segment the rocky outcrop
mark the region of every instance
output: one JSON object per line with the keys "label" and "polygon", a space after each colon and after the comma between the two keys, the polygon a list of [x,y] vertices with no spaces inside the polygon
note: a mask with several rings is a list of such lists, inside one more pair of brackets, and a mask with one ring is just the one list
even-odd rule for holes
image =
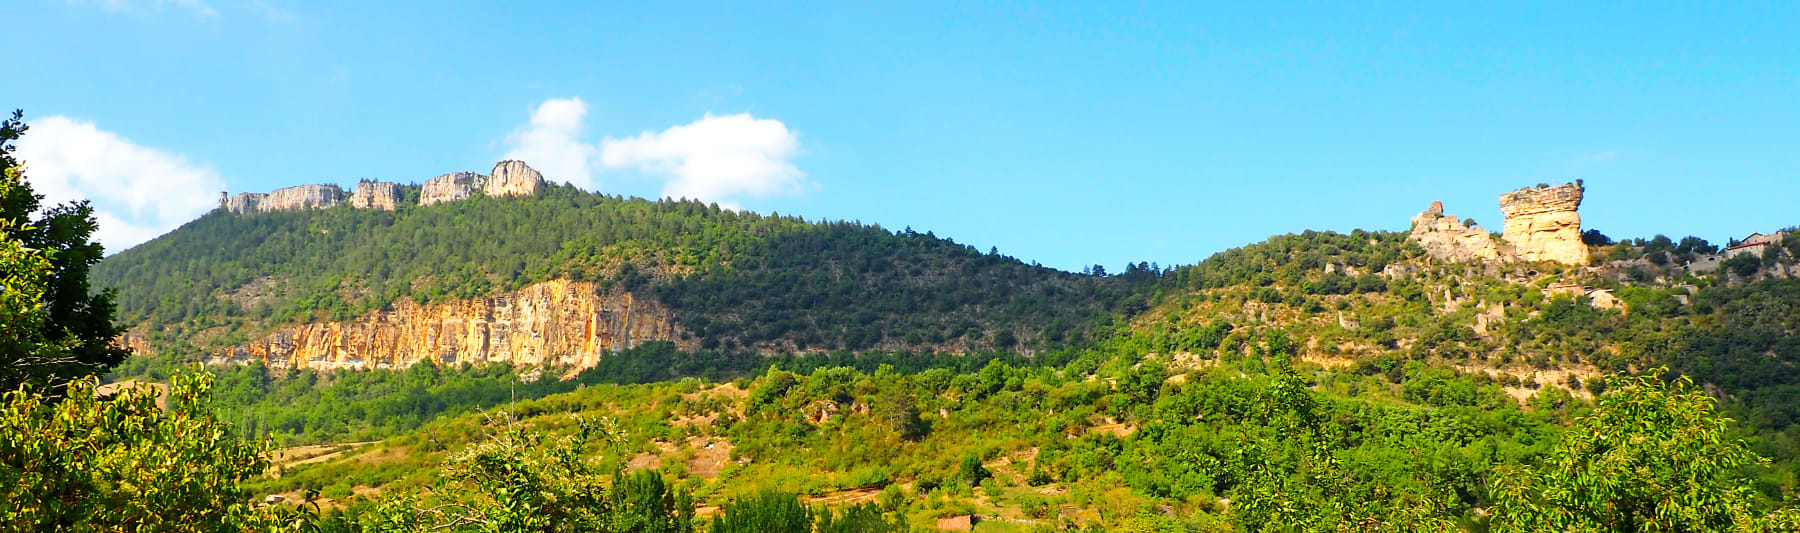
{"label": "rocky outcrop", "polygon": [[277,189],[269,193],[240,193],[224,201],[222,207],[231,213],[242,214],[259,212],[282,211],[316,208],[328,208],[343,202],[348,195],[340,188],[334,185],[322,184],[314,184]]}
{"label": "rocky outcrop", "polygon": [[347,197],[342,189],[334,185],[312,184],[276,189],[263,198],[258,207],[257,211],[283,211],[316,208],[326,208],[334,206],[342,202]]}
{"label": "rocky outcrop", "polygon": [[500,162],[494,167],[483,189],[486,194],[491,197],[516,196],[533,196],[544,181],[542,175],[522,161],[509,160]]}
{"label": "rocky outcrop", "polygon": [[[223,200],[220,207],[236,214],[331,207],[347,201],[353,208],[395,210],[402,197],[401,186],[395,183],[363,180],[358,183],[353,194],[347,194],[336,185],[304,185],[279,189],[270,193],[243,193]],[[490,176],[467,172],[449,173],[427,180],[421,188],[419,205],[425,206],[466,199],[479,191],[491,197],[535,195],[544,182],[542,175],[522,161],[508,160],[496,164]]]}
{"label": "rocky outcrop", "polygon": [[273,366],[325,368],[405,367],[426,359],[444,364],[494,362],[527,365],[558,363],[589,368],[603,355],[649,341],[673,341],[685,348],[693,348],[667,308],[624,292],[602,291],[592,283],[552,280],[498,296],[426,305],[404,303],[389,311],[373,312],[354,320],[289,326],[248,344],[217,353],[210,362],[218,364],[263,360]]}
{"label": "rocky outcrop", "polygon": [[401,198],[399,185],[395,183],[364,180],[359,182],[349,199],[349,203],[352,207],[362,209],[378,209],[390,211],[395,210]]}
{"label": "rocky outcrop", "polygon": [[420,205],[425,206],[466,199],[472,195],[474,191],[481,189],[485,184],[487,177],[473,172],[455,172],[432,178],[426,181],[422,187],[420,199]]}
{"label": "rocky outcrop", "polygon": [[478,190],[491,197],[534,195],[544,182],[541,174],[522,161],[508,160],[496,164],[491,175],[482,175],[470,172],[460,172],[442,175],[426,181],[421,192],[420,205],[429,205],[466,199]]}
{"label": "rocky outcrop", "polygon": [[241,193],[231,197],[225,202],[225,209],[231,213],[242,214],[257,212],[262,202],[269,195],[265,193]]}
{"label": "rocky outcrop", "polygon": [[1453,262],[1483,260],[1494,260],[1500,257],[1498,247],[1488,232],[1480,226],[1466,227],[1457,217],[1444,215],[1442,203],[1434,201],[1428,209],[1413,218],[1409,239],[1416,243],[1434,258]]}
{"label": "rocky outcrop", "polygon": [[1524,261],[1549,261],[1575,265],[1586,264],[1589,252],[1581,239],[1580,218],[1577,211],[1583,198],[1584,186],[1579,182],[1553,187],[1542,185],[1515,190],[1500,196],[1500,208],[1505,217],[1504,238],[1513,248],[1513,254]]}

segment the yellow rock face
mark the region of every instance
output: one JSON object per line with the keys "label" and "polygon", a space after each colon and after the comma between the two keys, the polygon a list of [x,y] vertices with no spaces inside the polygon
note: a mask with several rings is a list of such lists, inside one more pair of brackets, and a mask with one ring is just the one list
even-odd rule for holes
{"label": "yellow rock face", "polygon": [[1500,197],[1500,205],[1504,218],[1504,239],[1514,247],[1513,255],[1524,261],[1550,261],[1574,265],[1586,264],[1588,257],[1587,247],[1581,240],[1580,218],[1577,210],[1585,193],[1581,184],[1575,183],[1554,187],[1529,187],[1506,193]]}
{"label": "yellow rock face", "polygon": [[262,360],[272,366],[327,368],[354,367],[403,368],[427,359],[443,364],[493,362],[526,365],[557,363],[585,368],[594,365],[602,355],[650,341],[673,341],[685,348],[692,348],[666,308],[623,292],[602,292],[592,283],[552,280],[503,295],[430,305],[402,304],[392,311],[377,311],[347,322],[326,322],[287,327],[251,343],[218,353],[210,362],[220,364]]}

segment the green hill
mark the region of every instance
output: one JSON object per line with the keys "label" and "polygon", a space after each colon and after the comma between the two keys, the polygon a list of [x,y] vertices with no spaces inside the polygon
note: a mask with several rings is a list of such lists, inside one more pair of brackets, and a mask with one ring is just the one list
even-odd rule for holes
{"label": "green hill", "polygon": [[[618,198],[562,187],[549,187],[532,198],[477,198],[425,207],[405,203],[395,212],[344,207],[241,215],[216,210],[166,235],[106,259],[93,269],[95,286],[117,287],[121,321],[136,330],[196,343],[191,349],[172,342],[158,348],[191,352],[222,348],[281,325],[350,318],[406,300],[425,303],[490,295],[555,278],[594,281],[660,300],[708,347],[737,352],[768,352],[918,348],[967,352],[989,349],[1036,349],[1083,341],[1133,300],[1129,295],[1155,276],[1107,277],[1071,274],[979,250],[931,235],[847,222],[812,222],[795,217],[730,211],[701,203]],[[246,290],[259,291],[253,305],[229,296]]]}

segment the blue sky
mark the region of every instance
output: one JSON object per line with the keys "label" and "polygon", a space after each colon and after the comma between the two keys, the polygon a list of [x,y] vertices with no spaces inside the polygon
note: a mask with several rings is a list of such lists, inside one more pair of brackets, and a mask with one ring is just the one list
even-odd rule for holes
{"label": "blue sky", "polygon": [[452,170],[486,171],[502,156],[523,154],[550,178],[626,195],[691,194],[752,210],[915,228],[1063,269],[1141,261],[1181,265],[1274,234],[1313,229],[1398,229],[1433,200],[1498,230],[1497,195],[1515,187],[1585,178],[1584,225],[1616,237],[1696,234],[1713,240],[1800,224],[1800,12],[1790,4],[1614,9],[1557,3],[1471,6],[1447,3],[1343,5],[946,3],[784,5],[643,3],[400,3],[191,0],[25,0],[0,4],[12,46],[0,106],[26,109],[31,175],[60,196],[90,196],[120,228],[105,236],[113,248],[165,231],[212,205],[220,184],[235,192],[363,178],[416,182]]}

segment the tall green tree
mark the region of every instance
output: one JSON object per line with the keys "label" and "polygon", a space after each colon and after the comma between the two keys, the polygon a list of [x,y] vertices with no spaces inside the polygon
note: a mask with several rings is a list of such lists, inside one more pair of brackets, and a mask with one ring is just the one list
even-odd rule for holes
{"label": "tall green tree", "polygon": [[720,515],[715,515],[710,529],[710,533],[811,533],[814,523],[814,514],[795,495],[776,492],[762,492],[725,505]]}
{"label": "tall green tree", "polygon": [[[123,330],[114,323],[113,291],[92,292],[88,279],[89,269],[103,257],[103,247],[90,239],[97,226],[90,206],[86,201],[43,207],[41,195],[36,194],[25,179],[25,166],[14,155],[14,142],[28,129],[21,111],[15,111],[10,119],[0,120],[0,241],[4,242],[6,264],[0,267],[7,277],[7,305],[16,305],[12,311],[30,318],[10,322],[0,336],[20,341],[0,346],[0,385],[10,390],[21,383],[60,385],[72,379],[101,373],[122,361],[129,352],[113,343]],[[15,285],[31,292],[12,292]],[[40,274],[26,276],[30,270]]]}
{"label": "tall green tree", "polygon": [[1765,461],[1730,433],[1732,420],[1717,414],[1712,398],[1696,388],[1686,375],[1666,383],[1658,372],[1647,376],[1615,378],[1590,415],[1578,419],[1539,469],[1503,469],[1496,479],[1492,531],[1501,532],[1641,532],[1756,531],[1793,531],[1800,528],[1800,512],[1790,508],[1772,512],[1756,509],[1746,470]]}

